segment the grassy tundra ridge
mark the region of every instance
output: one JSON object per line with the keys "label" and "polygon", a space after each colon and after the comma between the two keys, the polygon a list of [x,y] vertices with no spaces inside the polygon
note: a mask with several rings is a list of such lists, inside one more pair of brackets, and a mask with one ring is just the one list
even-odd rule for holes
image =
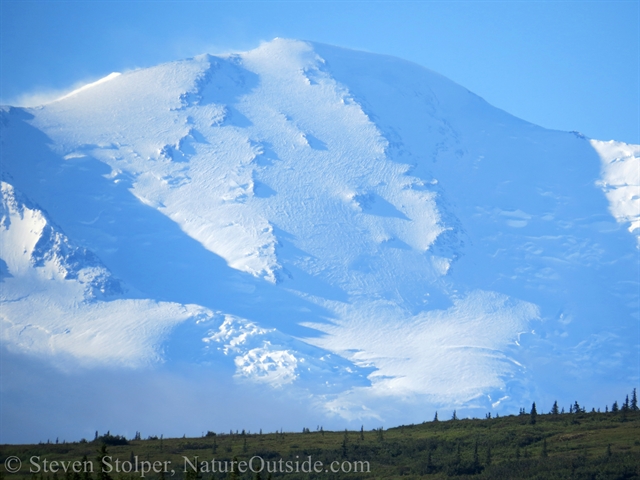
{"label": "grassy tundra ridge", "polygon": [[566,413],[555,405],[548,414],[538,413],[534,403],[529,411],[522,409],[518,415],[479,419],[460,419],[434,420],[420,424],[399,426],[385,430],[331,431],[303,429],[301,433],[280,432],[270,433],[240,431],[225,433],[208,432],[199,438],[175,438],[149,437],[144,440],[139,432],[130,440],[118,435],[96,433],[95,440],[69,443],[57,441],[30,445],[0,445],[0,476],[5,480],[129,480],[141,478],[164,480],[264,479],[273,478],[306,479],[412,478],[569,479],[640,479],[640,416],[635,389],[630,399],[603,412],[587,411],[576,402]]}

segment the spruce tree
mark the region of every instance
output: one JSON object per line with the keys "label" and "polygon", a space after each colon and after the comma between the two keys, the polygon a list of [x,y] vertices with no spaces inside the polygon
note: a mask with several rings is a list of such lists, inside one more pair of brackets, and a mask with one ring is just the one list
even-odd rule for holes
{"label": "spruce tree", "polygon": [[237,457],[234,456],[232,460],[231,471],[231,472],[228,478],[234,480],[239,480],[240,476],[238,470],[238,462],[239,464]]}
{"label": "spruce tree", "polygon": [[456,412],[456,410],[453,411],[452,420],[457,420],[458,418]]}
{"label": "spruce tree", "polygon": [[108,455],[106,444],[102,444],[101,448],[98,451],[97,461],[98,465],[97,480],[112,480],[111,476],[106,471],[105,463],[110,463],[105,459]]}
{"label": "spruce tree", "polygon": [[537,418],[537,412],[535,402],[533,402],[530,414],[530,422],[532,425],[536,424]]}
{"label": "spruce tree", "polygon": [[345,458],[347,457],[347,442],[348,438],[347,437],[347,432],[345,428],[345,432],[341,446],[342,453],[342,457]]}
{"label": "spruce tree", "polygon": [[458,441],[456,449],[456,454],[454,458],[454,466],[455,464],[458,468],[460,466],[461,460],[461,449],[460,442]]}
{"label": "spruce tree", "polygon": [[430,449],[429,450],[427,455],[426,468],[425,467],[426,472],[425,473],[429,474],[431,473],[433,469],[432,460],[432,453]]}
{"label": "spruce tree", "polygon": [[477,440],[476,440],[474,448],[473,461],[473,469],[477,474],[480,470],[480,465],[478,453],[478,444]]}
{"label": "spruce tree", "polygon": [[617,413],[619,410],[618,404],[615,400],[612,406],[611,412],[613,413]]}
{"label": "spruce tree", "polygon": [[486,458],[486,462],[485,462],[487,466],[490,466],[492,462],[492,457],[491,448],[489,445],[487,448]]}
{"label": "spruce tree", "polygon": [[632,394],[631,402],[630,407],[632,411],[638,411],[639,409],[638,405],[637,398],[636,388],[634,388]]}
{"label": "spruce tree", "polygon": [[81,480],[92,480],[92,474],[91,476],[92,469],[88,468],[90,464],[90,463],[87,458],[86,453],[82,458],[81,463],[82,467],[82,471]]}
{"label": "spruce tree", "polygon": [[435,415],[433,421],[436,422],[438,422],[438,414],[436,410]]}
{"label": "spruce tree", "polygon": [[559,410],[558,406],[557,401],[556,402],[555,400],[550,413],[555,416],[556,416],[559,414]]}

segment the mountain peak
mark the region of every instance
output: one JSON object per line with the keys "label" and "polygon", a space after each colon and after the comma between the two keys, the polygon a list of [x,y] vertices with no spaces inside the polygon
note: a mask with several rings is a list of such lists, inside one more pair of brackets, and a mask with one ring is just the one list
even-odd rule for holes
{"label": "mountain peak", "polygon": [[[47,210],[66,240],[42,242],[40,258],[52,258],[59,245],[74,245],[128,287],[114,300],[96,298],[92,304],[42,284],[36,296],[29,287],[37,263],[20,270],[4,255],[3,286],[23,298],[4,311],[13,333],[30,324],[46,334],[2,334],[13,352],[37,352],[46,359],[69,355],[80,365],[120,358],[128,366],[150,365],[160,377],[169,371],[182,379],[187,365],[235,382],[238,401],[245,406],[252,384],[271,385],[274,398],[311,398],[307,419],[319,414],[350,421],[422,422],[425,409],[453,408],[473,414],[490,408],[508,412],[535,396],[536,401],[578,397],[601,405],[600,393],[584,385],[627,382],[634,350],[633,318],[637,313],[637,252],[632,234],[638,222],[637,146],[589,141],[568,132],[549,131],[511,116],[440,75],[404,60],[309,42],[277,38],[251,51],[218,56],[206,55],[108,77],[39,109],[15,109],[2,111],[3,178]],[[57,340],[55,352],[48,347],[55,329],[64,326],[101,337],[91,350]],[[33,316],[40,301],[66,312],[53,322]],[[9,225],[3,224],[8,253],[24,248]],[[598,361],[615,350],[619,363],[608,366]],[[111,320],[90,327],[99,311]],[[119,347],[126,331],[127,353]]]}

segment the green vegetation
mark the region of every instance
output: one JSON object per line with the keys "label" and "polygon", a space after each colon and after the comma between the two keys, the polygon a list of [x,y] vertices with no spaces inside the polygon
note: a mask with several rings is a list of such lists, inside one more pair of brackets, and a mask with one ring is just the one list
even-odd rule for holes
{"label": "green vegetation", "polygon": [[[129,480],[141,478],[142,464],[147,467],[144,478],[155,480],[191,480],[288,478],[293,479],[386,478],[547,479],[640,479],[640,414],[634,390],[632,398],[610,413],[587,412],[577,402],[571,406],[570,413],[560,413],[556,403],[548,415],[537,411],[534,404],[529,411],[521,410],[519,415],[492,418],[439,420],[387,429],[330,432],[319,427],[315,432],[305,427],[301,433],[261,433],[235,432],[220,434],[209,432],[201,438],[164,439],[155,437],[143,440],[138,432],[132,441],[107,433],[88,442],[0,446],[0,474],[5,480]],[[16,474],[7,473],[4,463],[6,458],[16,455],[22,460],[22,469]],[[253,458],[254,471],[260,468],[261,461],[266,462],[262,473],[252,472],[244,465],[245,474],[238,471],[238,465]],[[88,465],[82,461],[91,463],[93,472],[74,471],[74,465]],[[103,473],[100,467],[106,461],[112,470]],[[332,461],[334,469],[351,471],[331,473]]]}

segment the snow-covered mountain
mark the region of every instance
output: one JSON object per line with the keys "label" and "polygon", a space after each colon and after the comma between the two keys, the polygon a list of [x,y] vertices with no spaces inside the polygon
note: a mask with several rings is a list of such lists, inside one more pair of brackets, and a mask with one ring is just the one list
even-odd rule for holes
{"label": "snow-covered mountain", "polygon": [[[436,409],[471,415],[513,411],[535,400],[545,410],[555,399],[600,407],[638,383],[639,312],[640,146],[586,139],[580,133],[545,130],[496,109],[466,89],[420,66],[394,58],[294,40],[277,39],[249,52],[219,56],[207,55],[107,77],[39,108],[5,108],[1,111],[2,185],[0,312],[2,348],[2,441],[36,440],[46,435],[89,436],[97,427],[125,433],[146,429],[165,434],[216,430],[364,424],[368,427],[429,420]],[[213,399],[211,404],[168,393],[178,384],[181,391]],[[44,426],[31,418],[55,410],[55,420]],[[137,388],[140,397],[155,398],[160,407],[151,408],[129,392]],[[63,393],[82,388],[84,403]]]}

